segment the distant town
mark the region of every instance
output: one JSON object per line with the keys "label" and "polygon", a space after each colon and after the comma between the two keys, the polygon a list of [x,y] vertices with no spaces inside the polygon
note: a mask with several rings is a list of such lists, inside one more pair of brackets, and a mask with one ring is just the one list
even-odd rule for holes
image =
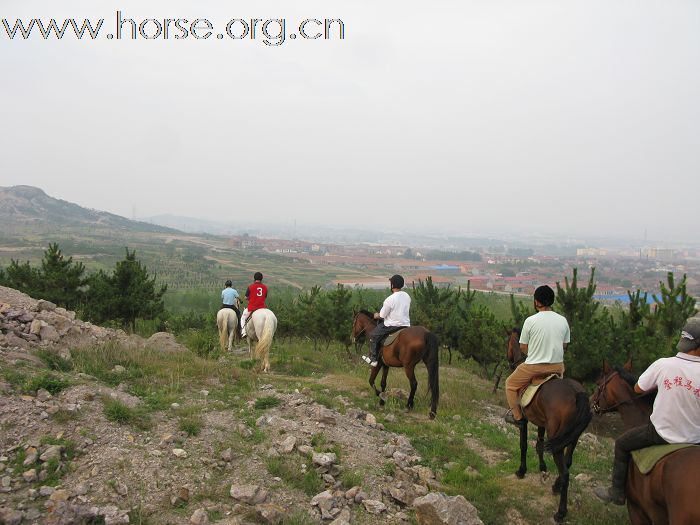
{"label": "distant town", "polygon": [[230,237],[230,247],[247,250],[261,250],[320,267],[330,265],[347,269],[348,274],[328,285],[341,284],[351,287],[387,288],[386,274],[401,272],[409,282],[430,277],[438,286],[470,286],[473,290],[529,295],[541,284],[563,283],[565,277],[571,278],[573,268],[579,268],[579,286],[586,286],[592,268],[596,268],[597,298],[626,302],[628,291],[649,292],[648,300],[652,302],[652,294],[658,294],[660,280],[665,282],[669,271],[678,279],[687,274],[688,292],[696,296],[700,295],[700,248],[638,247],[594,247],[572,248],[570,254],[554,255],[538,254],[536,249],[521,247],[510,249],[505,245],[488,247],[478,246],[468,250],[450,250],[401,245],[363,242],[340,244],[268,238],[245,235]]}

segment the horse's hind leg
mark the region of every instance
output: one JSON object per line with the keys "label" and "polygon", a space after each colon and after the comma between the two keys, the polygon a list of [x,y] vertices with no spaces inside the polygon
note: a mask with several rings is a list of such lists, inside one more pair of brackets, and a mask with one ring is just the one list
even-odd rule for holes
{"label": "horse's hind leg", "polygon": [[405,372],[410,384],[410,392],[407,403],[407,409],[411,410],[414,406],[414,399],[415,393],[417,389],[417,381],[415,377],[415,364],[411,364],[404,367]]}
{"label": "horse's hind leg", "polygon": [[536,451],[538,456],[539,462],[539,468],[541,472],[547,472],[547,468],[546,464],[544,460],[544,441],[545,427],[538,427],[538,432],[536,444]]}
{"label": "horse's hind leg", "polygon": [[[376,377],[378,374],[380,368],[381,367],[377,366],[371,370],[371,373],[369,379],[369,383],[375,393],[375,395],[379,396],[380,395],[380,391],[376,388],[375,383]],[[381,399],[380,402],[381,404]]]}
{"label": "horse's hind leg", "polygon": [[567,468],[570,469],[572,464],[573,458],[573,454],[576,446],[578,442],[578,438],[568,446],[565,452],[565,456],[566,464]]}
{"label": "horse's hind leg", "polygon": [[554,515],[555,522],[559,523],[563,522],[567,512],[567,506],[569,479],[569,473],[564,456],[564,452],[561,450],[553,454],[553,457],[558,469],[559,474],[555,482],[552,487],[553,493],[560,494],[559,506],[557,511]]}
{"label": "horse's hind leg", "polygon": [[520,427],[520,466],[516,472],[516,476],[520,479],[524,478],[527,471],[526,457],[528,444],[527,443],[527,425],[523,425],[525,426]]}
{"label": "horse's hind leg", "polygon": [[387,384],[387,378],[389,370],[389,367],[385,365],[382,365],[382,377],[380,385],[381,385],[381,394],[379,394],[380,400],[380,406],[384,406],[385,402],[385,396],[384,394],[386,390]]}

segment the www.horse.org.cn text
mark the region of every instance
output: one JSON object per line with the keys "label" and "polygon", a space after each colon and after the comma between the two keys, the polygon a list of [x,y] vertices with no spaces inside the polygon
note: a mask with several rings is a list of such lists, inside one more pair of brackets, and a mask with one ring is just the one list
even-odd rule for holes
{"label": "www.horse.org.cn text", "polygon": [[11,19],[3,18],[0,38],[5,37],[11,40],[27,40],[31,39],[60,40],[67,38],[82,40],[192,40],[261,41],[265,46],[277,47],[291,40],[345,40],[345,23],[339,18],[309,18],[296,22],[289,22],[284,18],[232,18],[222,24],[216,24],[205,18],[150,18],[138,19],[126,16],[121,11],[117,11],[113,24],[109,24],[103,17],[98,20],[70,18],[60,20],[39,18],[23,19]]}

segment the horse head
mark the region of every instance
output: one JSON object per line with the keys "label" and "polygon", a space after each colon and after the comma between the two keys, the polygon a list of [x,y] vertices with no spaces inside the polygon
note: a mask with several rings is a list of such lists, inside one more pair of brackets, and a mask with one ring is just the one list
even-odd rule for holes
{"label": "horse head", "polygon": [[633,385],[636,380],[631,373],[631,360],[626,363],[624,367],[611,367],[607,361],[604,361],[601,376],[596,382],[596,387],[590,398],[591,406],[595,413],[599,415],[603,413],[614,411],[620,406],[624,404],[633,403],[636,396],[633,389]]}
{"label": "horse head", "polygon": [[361,310],[354,314],[353,319],[351,337],[353,343],[355,343],[358,338],[366,336],[376,323],[374,322],[372,314],[366,310]]}
{"label": "horse head", "polygon": [[507,358],[510,368],[514,370],[523,360],[523,356],[520,348],[519,341],[521,330],[515,326],[509,333],[509,337],[507,345]]}

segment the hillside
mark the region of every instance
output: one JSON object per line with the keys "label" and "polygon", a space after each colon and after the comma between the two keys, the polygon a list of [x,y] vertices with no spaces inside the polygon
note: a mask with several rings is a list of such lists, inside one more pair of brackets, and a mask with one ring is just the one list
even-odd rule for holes
{"label": "hillside", "polygon": [[143,233],[178,233],[175,229],[132,220],[107,212],[88,209],[67,201],[54,198],[48,195],[41,189],[30,186],[14,186],[10,187],[0,187],[0,221],[5,229],[19,227],[32,232],[53,231],[59,228],[110,229]]}
{"label": "hillside", "polygon": [[[272,353],[272,374],[259,374],[244,348],[214,360],[200,358],[162,333],[148,340],[81,322],[73,313],[0,286],[0,523],[96,523],[252,525],[259,522],[286,525],[368,525],[413,523],[423,525],[445,523],[429,519],[443,510],[462,519],[450,522],[468,525],[507,523],[522,525],[548,523],[557,502],[550,490],[553,477],[536,473],[533,452],[530,472],[524,481],[515,479],[517,437],[514,429],[502,422],[502,399],[490,396],[491,385],[459,367],[441,366],[441,400],[436,421],[428,420],[424,369],[419,370],[419,388],[415,412],[404,411],[406,379],[399,370],[391,372],[386,406],[380,409],[366,382],[368,369],[340,348],[314,352],[308,343],[276,343]],[[610,525],[626,522],[625,511],[591,501],[590,487],[609,476],[611,441],[585,433],[575,456],[568,523]]]}

